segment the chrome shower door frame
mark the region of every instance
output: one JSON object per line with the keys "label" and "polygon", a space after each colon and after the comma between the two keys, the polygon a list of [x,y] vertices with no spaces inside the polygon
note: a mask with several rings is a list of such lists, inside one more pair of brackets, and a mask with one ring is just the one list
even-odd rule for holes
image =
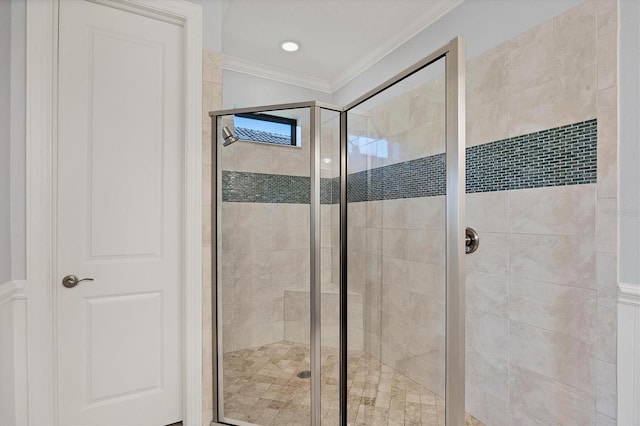
{"label": "chrome shower door frame", "polygon": [[247,113],[255,113],[308,108],[310,113],[310,203],[310,351],[311,426],[317,426],[321,424],[321,269],[321,206],[320,199],[321,177],[320,163],[321,155],[321,109],[342,113],[342,108],[322,102],[312,101],[213,111],[208,114],[212,119],[212,191],[216,191],[212,200],[211,225],[212,243],[212,307],[213,401],[213,412],[214,422],[221,422],[224,416],[223,397],[218,385],[222,383],[217,367],[222,356],[219,340],[222,323],[221,312],[218,297],[218,286],[221,276],[218,259],[218,241],[221,241],[221,224],[218,215],[218,203],[223,201],[218,173],[222,171],[218,164],[218,150],[220,146],[219,118],[223,116]]}
{"label": "chrome shower door frame", "polygon": [[320,301],[321,297],[320,252],[320,110],[325,109],[340,113],[340,275],[339,291],[340,305],[339,367],[340,371],[339,401],[339,426],[347,426],[347,300],[347,259],[348,255],[347,238],[347,112],[399,82],[439,60],[445,58],[446,110],[446,338],[445,372],[446,424],[453,426],[465,424],[465,270],[464,266],[465,244],[465,59],[463,39],[457,37],[447,44],[342,108],[319,102],[304,102],[215,111],[208,113],[212,120],[212,191],[212,237],[212,286],[213,404],[214,422],[223,420],[223,412],[218,384],[219,349],[219,327],[222,323],[217,297],[220,274],[218,261],[218,245],[221,228],[217,211],[221,196],[218,161],[220,138],[218,121],[221,116],[228,115],[305,108],[310,108],[310,179],[311,183],[310,226],[310,315],[311,421],[312,426],[321,425],[320,353],[321,347]]}
{"label": "chrome shower door frame", "polygon": [[410,76],[443,58],[445,59],[446,115],[446,300],[445,390],[446,406],[446,425],[456,426],[465,424],[465,269],[464,265],[465,245],[465,159],[466,144],[465,123],[465,63],[464,42],[460,37],[456,37],[447,44],[363,95],[346,106],[341,116],[341,156],[340,173],[341,203],[340,274],[341,278],[340,295],[340,426],[346,426],[347,400],[347,290],[344,285],[347,281],[347,260],[348,254],[346,225],[347,221],[347,112]]}

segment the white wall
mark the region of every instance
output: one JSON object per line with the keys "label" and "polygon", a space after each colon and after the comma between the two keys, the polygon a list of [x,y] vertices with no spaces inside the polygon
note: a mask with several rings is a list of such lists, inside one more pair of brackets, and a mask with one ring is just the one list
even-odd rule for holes
{"label": "white wall", "polygon": [[10,219],[10,135],[11,111],[10,105],[11,79],[11,3],[2,1],[0,5],[0,284],[11,280],[11,242]]}
{"label": "white wall", "polygon": [[638,166],[640,159],[640,123],[638,119],[640,112],[640,28],[640,4],[635,0],[622,0],[620,4],[620,54],[619,58],[620,74],[620,120],[619,129],[620,149],[619,156],[620,202],[619,206],[620,236],[619,240],[620,266],[619,278],[621,282],[631,284],[640,285],[640,265],[638,261],[640,257],[640,193],[639,189],[640,173]]}
{"label": "white wall", "polygon": [[12,279],[24,279],[26,275],[26,245],[26,206],[25,202],[26,168],[25,160],[26,122],[25,98],[26,92],[25,82],[26,70],[26,2],[22,0],[12,0],[11,51],[11,135],[10,154],[11,194],[10,198],[11,228],[12,274]]}
{"label": "white wall", "polygon": [[635,0],[620,0],[619,101],[619,185],[620,190],[618,211],[619,227],[619,281],[621,288],[618,306],[618,419],[620,425],[640,425],[640,234],[640,173],[638,169],[640,162],[640,85],[640,4]]}
{"label": "white wall", "polygon": [[0,284],[15,279],[23,279],[26,273],[25,262],[25,70],[26,4],[24,0],[13,0],[9,1],[0,1]]}
{"label": "white wall", "polygon": [[246,74],[228,70],[223,70],[223,108],[233,108],[308,101],[315,101],[332,102],[332,95],[326,93],[258,77]]}
{"label": "white wall", "polygon": [[223,8],[221,0],[189,0],[190,2],[201,5],[202,9],[203,23],[203,49],[212,52],[222,52],[222,20]]}
{"label": "white wall", "polygon": [[584,1],[582,0],[521,0],[515,1],[493,0],[466,0],[458,7],[375,64],[334,93],[333,102],[338,105],[346,105],[366,92],[444,45],[457,35],[463,37],[466,43],[467,59],[471,59],[486,50],[496,46]]}

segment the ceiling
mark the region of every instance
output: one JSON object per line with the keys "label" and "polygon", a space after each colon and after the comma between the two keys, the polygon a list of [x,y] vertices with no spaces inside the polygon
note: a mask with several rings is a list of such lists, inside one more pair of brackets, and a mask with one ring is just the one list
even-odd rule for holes
{"label": "ceiling", "polygon": [[[462,0],[225,0],[223,4],[223,48],[225,68],[330,93],[336,90],[462,2]],[[301,43],[298,52],[288,53],[280,49],[281,42],[291,40]]]}

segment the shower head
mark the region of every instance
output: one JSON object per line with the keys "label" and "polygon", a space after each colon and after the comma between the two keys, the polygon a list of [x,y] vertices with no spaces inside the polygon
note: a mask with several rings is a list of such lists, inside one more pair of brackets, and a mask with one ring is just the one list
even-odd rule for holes
{"label": "shower head", "polygon": [[223,126],[223,137],[224,141],[223,142],[223,146],[227,146],[239,140],[238,137],[234,136],[227,126]]}

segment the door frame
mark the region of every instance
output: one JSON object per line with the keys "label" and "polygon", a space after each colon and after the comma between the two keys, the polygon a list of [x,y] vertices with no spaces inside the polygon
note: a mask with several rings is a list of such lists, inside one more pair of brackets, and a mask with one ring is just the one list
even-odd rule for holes
{"label": "door frame", "polygon": [[[56,227],[57,99],[58,11],[61,0],[27,1],[26,38],[26,243],[27,357],[28,425],[58,425],[57,363],[57,314]],[[183,349],[182,358],[183,387],[182,391],[183,421],[185,425],[202,425],[202,147],[202,11],[200,6],[183,0],[86,0],[180,25],[184,28],[185,63],[184,72],[184,135],[183,282]]]}

